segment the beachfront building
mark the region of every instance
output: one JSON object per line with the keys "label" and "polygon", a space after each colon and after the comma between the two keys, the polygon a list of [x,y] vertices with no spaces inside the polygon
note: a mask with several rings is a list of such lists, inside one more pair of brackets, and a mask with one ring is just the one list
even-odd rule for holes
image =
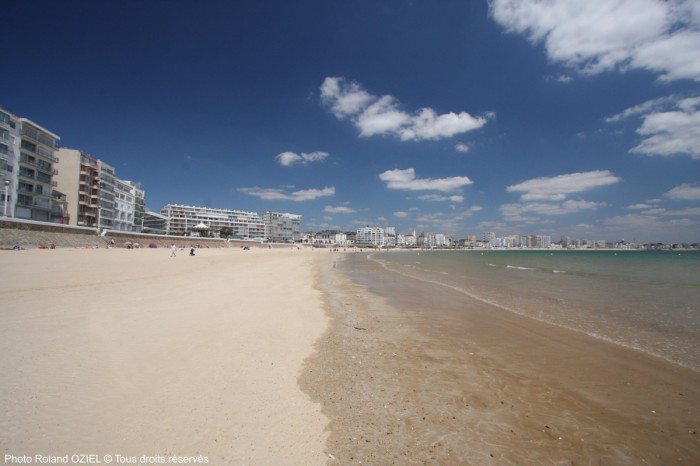
{"label": "beachfront building", "polygon": [[56,146],[59,136],[31,121],[25,118],[18,117],[6,111],[0,110],[0,176],[2,184],[3,215],[25,219],[49,222],[60,222],[64,220],[63,213],[60,208],[53,210],[53,192],[54,182],[53,177],[56,172],[54,165],[57,161],[55,156]]}
{"label": "beachfront building", "polygon": [[3,216],[14,217],[15,203],[17,192],[17,168],[19,160],[19,155],[20,127],[18,119],[15,115],[0,109],[0,187],[2,191],[0,198]]}
{"label": "beachfront building", "polygon": [[551,244],[551,237],[547,235],[528,235],[526,244],[523,244],[523,246],[529,248],[546,249],[550,248]]}
{"label": "beachfront building", "polygon": [[101,160],[98,160],[99,172],[99,200],[98,223],[98,227],[102,229],[114,229],[115,209],[115,184],[116,180],[114,168],[110,165]]}
{"label": "beachfront building", "polygon": [[312,239],[311,240],[312,244],[319,246],[341,246],[345,247],[350,245],[347,234],[339,230],[322,230],[312,235]]}
{"label": "beachfront building", "polygon": [[97,223],[99,194],[99,174],[98,162],[90,155],[76,149],[60,148],[57,152],[60,170],[55,177],[57,189],[65,195],[68,224],[78,226],[96,227]]}
{"label": "beachfront building", "polygon": [[142,220],[142,225],[141,230],[143,233],[162,234],[166,234],[167,230],[168,219],[165,215],[145,209],[144,210]]}
{"label": "beachfront building", "polygon": [[383,247],[385,244],[385,234],[383,228],[375,227],[370,227],[368,226],[357,229],[355,243],[358,246],[366,246]]}
{"label": "beachfront building", "polygon": [[124,181],[124,183],[128,184],[132,187],[132,191],[134,198],[134,230],[132,231],[141,232],[144,224],[145,208],[145,191],[141,188],[141,184],[137,182],[129,181]]}
{"label": "beachfront building", "polygon": [[145,194],[138,183],[117,179],[113,167],[104,162],[78,149],[61,148],[57,151],[60,171],[55,177],[57,190],[65,194],[68,217],[67,223],[71,225],[93,227],[123,231],[140,231],[142,226]]}
{"label": "beachfront building", "polygon": [[221,209],[173,204],[168,204],[161,209],[161,214],[167,218],[166,234],[189,235],[197,234],[197,226],[204,223],[208,228],[205,232],[216,237],[221,229],[225,227],[231,229],[233,233],[229,238],[236,239],[262,239],[265,235],[265,224],[258,214],[254,212],[247,212],[235,210]]}
{"label": "beachfront building", "polygon": [[266,241],[275,242],[281,242],[292,243],[301,240],[301,215],[286,213],[272,212],[268,211],[263,216],[263,220],[265,228],[265,233],[264,237]]}
{"label": "beachfront building", "polygon": [[115,193],[114,191],[114,207],[113,230],[120,231],[126,231],[131,232],[136,231],[134,223],[135,205],[135,197],[132,186],[121,180],[115,177],[114,182]]}

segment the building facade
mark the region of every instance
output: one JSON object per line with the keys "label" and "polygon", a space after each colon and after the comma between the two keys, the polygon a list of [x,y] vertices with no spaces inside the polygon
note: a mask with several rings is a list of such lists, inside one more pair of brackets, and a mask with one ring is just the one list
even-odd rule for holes
{"label": "building facade", "polygon": [[[54,183],[53,176],[58,172],[54,166],[58,161],[55,156],[56,144],[60,137],[25,118],[17,118],[7,112],[2,111],[0,118],[5,124],[3,134],[13,140],[11,157],[9,153],[10,145],[4,142],[0,151],[7,152],[3,173],[7,174],[10,168],[12,174],[6,177],[10,182],[7,188],[8,206],[8,215],[19,218],[50,222],[59,222],[64,221],[63,213],[60,209],[60,203],[57,210],[53,208],[53,193]],[[15,149],[15,142],[19,143],[19,150]],[[14,208],[10,208],[10,204],[14,204]]]}
{"label": "building facade", "polygon": [[375,227],[362,227],[357,230],[355,242],[359,246],[365,245],[366,246],[383,247],[385,244],[385,234],[383,228]]}
{"label": "building facade", "polygon": [[17,170],[19,157],[20,125],[17,117],[10,113],[0,109],[0,187],[2,191],[0,198],[2,202],[2,212],[4,216],[14,217],[15,204],[17,192]]}
{"label": "building facade", "polygon": [[168,204],[161,209],[161,214],[167,218],[167,224],[166,233],[180,235],[195,235],[199,233],[195,227],[202,223],[208,227],[208,233],[218,237],[221,228],[230,228],[233,233],[229,238],[238,239],[256,239],[265,237],[265,224],[257,213],[232,210],[180,205],[176,204]]}
{"label": "building facade", "polygon": [[263,216],[263,220],[265,227],[265,233],[264,237],[267,241],[276,242],[283,242],[292,243],[301,240],[301,215],[286,213],[272,212],[268,211]]}

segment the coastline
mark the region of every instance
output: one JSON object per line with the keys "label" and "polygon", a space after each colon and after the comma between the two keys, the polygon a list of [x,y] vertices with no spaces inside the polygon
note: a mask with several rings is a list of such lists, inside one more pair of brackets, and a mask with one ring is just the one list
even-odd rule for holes
{"label": "coastline", "polygon": [[[327,452],[341,464],[359,463],[406,464],[531,464],[536,463],[691,464],[700,460],[700,442],[697,432],[700,421],[700,377],[698,373],[636,351],[507,312],[438,285],[432,285],[384,271],[380,266],[366,259],[367,253],[335,254],[333,264],[320,263],[319,283],[332,324],[306,362],[300,382],[330,419]],[[453,308],[453,302],[468,303],[468,308]]]}
{"label": "coastline", "polygon": [[131,457],[154,456],[206,457],[209,464],[325,464],[326,418],[296,383],[304,360],[313,352],[313,345],[328,325],[319,292],[312,287],[319,255],[296,249],[198,249],[194,258],[181,249],[173,259],[168,249],[102,249],[0,251],[0,299],[3,304],[0,313],[0,403],[4,410],[0,420],[0,443],[6,456],[95,454]]}

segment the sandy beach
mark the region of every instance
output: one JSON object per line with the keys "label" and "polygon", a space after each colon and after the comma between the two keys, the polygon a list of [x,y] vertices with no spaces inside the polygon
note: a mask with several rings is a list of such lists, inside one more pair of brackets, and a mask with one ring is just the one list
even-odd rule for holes
{"label": "sandy beach", "polygon": [[[697,464],[700,459],[700,374],[625,348],[519,316],[474,300],[467,308],[452,309],[450,290],[420,288],[409,279],[377,273],[377,265],[357,254],[289,249],[200,249],[194,258],[181,251],[172,259],[169,250],[102,249],[3,251],[1,256],[0,369],[0,441],[3,456],[93,454],[99,459],[135,458],[136,465],[144,455],[172,465],[171,458],[204,459],[214,465],[487,464]],[[367,284],[349,280],[347,260],[353,258],[353,276],[367,277]]]}
{"label": "sandy beach", "polygon": [[118,458],[162,457],[167,464],[172,456],[206,459],[210,464],[324,464],[329,457],[324,453],[327,419],[296,383],[303,363],[328,324],[320,294],[313,287],[317,254],[298,249],[199,249],[195,258],[180,250],[174,259],[168,249],[102,249],[2,251],[0,257],[0,374],[0,443],[5,464],[17,464],[6,457],[93,454],[103,462],[108,454],[116,465]]}

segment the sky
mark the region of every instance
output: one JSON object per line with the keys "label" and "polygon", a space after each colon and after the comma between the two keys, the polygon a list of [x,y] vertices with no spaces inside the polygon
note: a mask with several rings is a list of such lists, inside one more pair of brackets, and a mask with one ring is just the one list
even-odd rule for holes
{"label": "sky", "polygon": [[258,212],[275,211],[302,214],[302,230],[340,229],[350,231],[363,226],[395,227],[398,233],[440,232],[457,239],[493,231],[499,236],[537,234],[578,238],[651,242],[700,242],[700,2],[680,0],[492,0],[246,1],[54,1],[22,0],[3,5],[3,70],[0,74],[0,106],[61,136],[60,146],[83,150],[115,167],[118,178],[142,183],[148,208],[157,212],[168,203]]}

